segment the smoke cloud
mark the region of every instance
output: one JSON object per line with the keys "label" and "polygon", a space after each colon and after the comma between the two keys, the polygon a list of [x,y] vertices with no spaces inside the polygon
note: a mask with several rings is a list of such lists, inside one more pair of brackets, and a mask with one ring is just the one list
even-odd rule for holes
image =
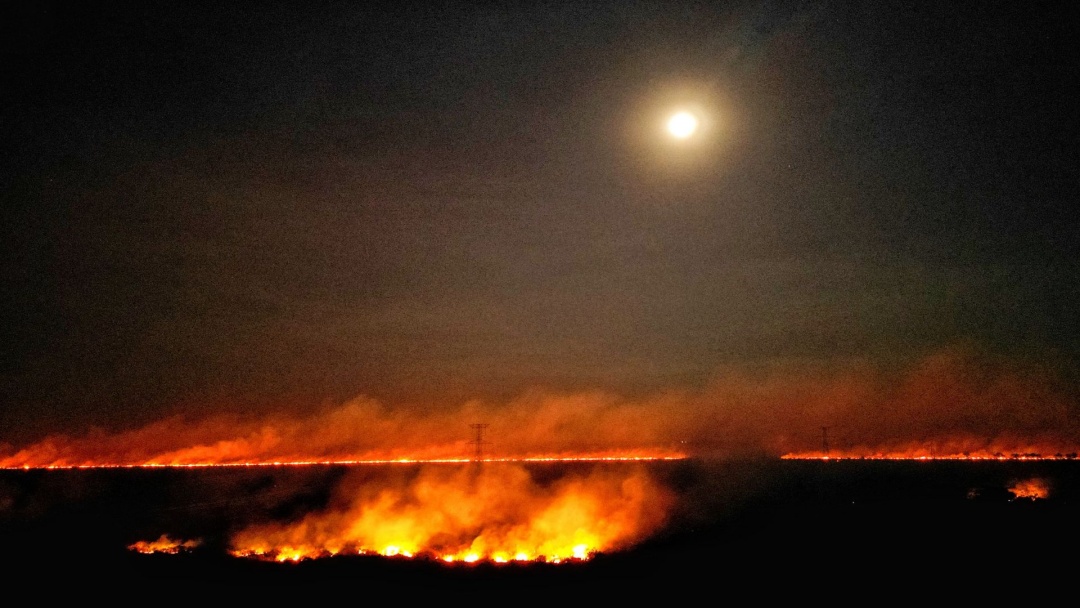
{"label": "smoke cloud", "polygon": [[[919,452],[935,455],[983,452],[1047,455],[1076,452],[1080,439],[1077,406],[1060,380],[1046,370],[991,361],[961,349],[943,350],[898,371],[858,363],[828,368],[789,363],[759,369],[739,368],[719,369],[707,385],[692,389],[673,389],[634,399],[603,391],[567,393],[535,389],[504,403],[469,401],[452,408],[392,405],[364,396],[302,413],[280,412],[266,416],[244,416],[233,412],[190,421],[180,414],[139,428],[113,432],[97,428],[80,437],[54,435],[25,447],[0,446],[0,467],[256,463],[342,460],[470,459],[479,447],[486,458],[605,456],[773,457],[818,451],[825,447],[838,452],[867,455]],[[472,424],[487,424],[478,447]]]}

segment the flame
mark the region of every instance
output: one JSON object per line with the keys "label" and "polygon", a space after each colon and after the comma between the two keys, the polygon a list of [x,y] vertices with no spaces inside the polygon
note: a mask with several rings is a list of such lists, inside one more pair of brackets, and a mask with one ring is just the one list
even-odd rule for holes
{"label": "flame", "polygon": [[1015,445],[991,447],[975,449],[958,449],[954,444],[963,442],[945,441],[933,444],[910,444],[894,446],[865,447],[840,450],[816,450],[786,453],[781,459],[808,460],[849,460],[853,459],[870,460],[992,460],[996,461],[1011,460],[1073,460],[1078,457],[1075,451],[1066,453],[1049,449],[1026,445],[1021,447]]}
{"label": "flame", "polygon": [[167,534],[162,534],[159,538],[153,541],[138,541],[128,546],[128,549],[145,554],[160,553],[175,554],[181,551],[191,550],[201,545],[201,539],[195,539],[183,541],[170,538]]}
{"label": "flame", "polygon": [[1050,493],[1049,485],[1047,481],[1041,478],[1031,478],[1031,479],[1019,481],[1009,487],[1009,491],[1014,495],[1015,499],[1027,499],[1032,500],[1048,498]]}
{"label": "flame", "polygon": [[588,560],[595,554],[628,548],[657,530],[665,521],[674,499],[668,490],[652,480],[645,469],[628,463],[614,468],[593,466],[586,472],[568,473],[552,481],[535,479],[524,465],[512,463],[489,463],[465,467],[425,465],[411,473],[402,471],[388,483],[374,483],[358,472],[343,484],[331,509],[309,513],[295,522],[255,525],[233,535],[230,552],[234,556],[279,561],[296,561],[344,554],[395,557],[422,557],[454,563]]}

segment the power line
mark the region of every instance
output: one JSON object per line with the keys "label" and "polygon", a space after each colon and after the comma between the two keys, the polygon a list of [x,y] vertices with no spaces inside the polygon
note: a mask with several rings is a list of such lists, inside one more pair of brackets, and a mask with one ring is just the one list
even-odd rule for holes
{"label": "power line", "polygon": [[469,426],[475,431],[475,437],[471,444],[475,447],[474,461],[483,461],[483,446],[490,443],[483,440],[483,432],[489,425],[486,423],[474,423]]}

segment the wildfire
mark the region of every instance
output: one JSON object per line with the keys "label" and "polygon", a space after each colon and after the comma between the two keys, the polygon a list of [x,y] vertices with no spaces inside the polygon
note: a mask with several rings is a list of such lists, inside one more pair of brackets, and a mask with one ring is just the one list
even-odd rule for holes
{"label": "wildfire", "polygon": [[161,553],[175,554],[181,551],[191,550],[201,545],[201,540],[195,539],[183,541],[170,538],[167,534],[163,534],[157,540],[151,541],[138,541],[128,546],[128,549],[144,554]]}
{"label": "wildfire", "polygon": [[1009,489],[1016,499],[1027,499],[1032,500],[1048,498],[1050,493],[1049,483],[1039,477],[1015,482]]}
{"label": "wildfire", "polygon": [[177,468],[242,467],[323,466],[341,466],[415,464],[463,464],[472,462],[493,463],[542,463],[639,462],[683,460],[689,457],[685,454],[671,452],[660,455],[656,453],[625,453],[621,455],[601,454],[583,454],[579,455],[506,457],[474,459],[470,458],[439,458],[433,459],[401,457],[390,459],[320,459],[248,461],[239,462],[139,463],[112,463],[108,462],[75,464],[57,463],[38,465],[0,466],[0,469],[17,470],[45,469],[54,470],[88,469]]}
{"label": "wildfire", "polygon": [[298,521],[253,526],[238,533],[232,540],[231,555],[284,562],[342,555],[379,555],[398,558],[426,558],[451,563],[546,561],[554,563],[589,559],[593,554],[623,549],[645,538],[663,524],[673,500],[669,492],[651,479],[643,468],[627,465],[616,468],[594,467],[586,473],[568,474],[553,481],[536,480],[522,464],[490,463],[477,467],[424,466],[412,474],[403,472],[389,483],[372,483],[359,472],[344,485],[331,509],[306,515]]}
{"label": "wildfire", "polygon": [[994,461],[1017,460],[1031,461],[1050,460],[1076,460],[1077,452],[1064,453],[1060,451],[1049,453],[1033,449],[1017,450],[985,449],[967,450],[959,451],[920,445],[895,448],[864,448],[848,450],[815,451],[793,452],[785,454],[780,458],[795,460],[849,460],[853,459],[868,460],[979,460]]}
{"label": "wildfire", "polygon": [[116,468],[191,468],[214,467],[295,466],[334,466],[401,464],[448,464],[478,462],[492,463],[616,462],[679,460],[689,457],[685,453],[671,450],[645,448],[632,450],[616,450],[553,454],[547,453],[512,456],[485,457],[480,459],[464,457],[427,457],[422,454],[383,456],[375,454],[329,458],[262,458],[234,459],[202,453],[204,460],[166,459],[158,457],[137,461],[128,461],[109,458],[93,459],[75,462],[67,458],[42,459],[16,456],[8,459],[0,459],[0,469],[93,469]]}

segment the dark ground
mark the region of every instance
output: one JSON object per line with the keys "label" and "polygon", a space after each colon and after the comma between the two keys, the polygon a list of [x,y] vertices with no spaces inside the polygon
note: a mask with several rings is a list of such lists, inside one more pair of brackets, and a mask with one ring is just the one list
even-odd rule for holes
{"label": "dark ground", "polygon": [[[940,601],[987,603],[1063,601],[1076,590],[1075,558],[1080,526],[1080,461],[937,462],[789,461],[691,462],[658,463],[656,475],[683,497],[667,529],[628,551],[594,556],[589,562],[471,565],[365,556],[337,557],[282,564],[230,557],[224,549],[228,532],[236,523],[267,515],[278,517],[320,504],[343,471],[341,467],[310,468],[0,471],[0,533],[9,584],[55,597],[187,600],[232,594],[240,601],[280,602],[293,595],[310,600],[340,598],[368,604],[376,591],[381,603],[456,600],[485,605],[543,601],[559,604],[610,599],[747,603],[791,602],[861,604]],[[164,532],[179,538],[203,538],[205,544],[184,553],[144,555],[126,549],[132,541],[154,539]],[[1047,482],[1051,493],[1044,499],[1018,499],[1009,489],[1014,482],[1037,477]]]}

